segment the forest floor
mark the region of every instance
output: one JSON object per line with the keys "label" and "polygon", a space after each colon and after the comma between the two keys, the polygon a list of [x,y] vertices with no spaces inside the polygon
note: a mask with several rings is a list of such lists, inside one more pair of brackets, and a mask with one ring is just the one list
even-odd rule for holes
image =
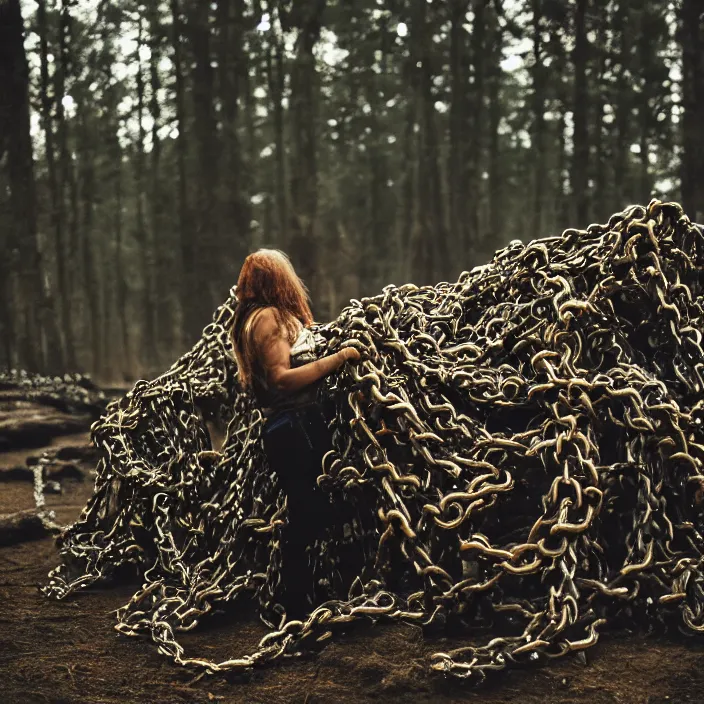
{"label": "forest floor", "polygon": [[[630,702],[657,704],[704,701],[704,639],[622,632],[603,633],[599,644],[587,652],[587,665],[570,655],[545,667],[504,672],[480,686],[452,680],[428,671],[428,654],[451,647],[450,642],[440,637],[424,637],[415,626],[381,625],[357,628],[347,634],[337,634],[319,654],[261,668],[245,676],[204,678],[192,683],[193,675],[157,653],[151,642],[118,635],[114,630],[114,611],[128,600],[134,590],[128,585],[91,589],[65,602],[46,600],[37,590],[58,560],[52,537],[0,548],[0,704],[205,703],[261,702],[268,704],[295,702],[310,704],[346,702],[499,702],[592,704]],[[182,638],[189,652],[214,659],[251,652],[266,630],[250,608],[244,613],[203,622],[197,631]],[[46,496],[60,523],[74,521],[92,491],[92,480],[86,467],[86,482],[63,480],[63,493]],[[33,507],[32,483],[26,481],[0,482],[0,514]],[[41,454],[41,449],[0,454],[0,471],[23,464],[27,457]],[[85,434],[55,438],[54,444],[85,444],[89,437]]]}

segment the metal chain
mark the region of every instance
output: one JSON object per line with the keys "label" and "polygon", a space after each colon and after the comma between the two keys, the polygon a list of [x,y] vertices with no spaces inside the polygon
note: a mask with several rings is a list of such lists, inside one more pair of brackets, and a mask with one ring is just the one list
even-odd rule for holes
{"label": "metal chain", "polygon": [[[678,612],[687,628],[704,631],[702,508],[704,443],[704,353],[701,346],[704,308],[704,236],[677,204],[652,201],[647,208],[635,206],[598,225],[525,244],[513,242],[485,265],[434,287],[387,286],[379,296],[352,301],[334,322],[317,328],[324,354],[354,343],[363,357],[326,381],[334,448],[324,458],[318,483],[341,506],[353,506],[352,518],[329,528],[328,537],[310,548],[316,577],[332,594],[302,621],[286,621],[280,604],[280,542],[287,527],[285,500],[261,452],[262,415],[238,389],[228,332],[236,303],[233,296],[221,307],[195,347],[155,381],[140,381],[92,427],[93,442],[101,451],[94,494],[78,520],[58,540],[63,564],[52,572],[44,594],[61,599],[131,563],[143,577],[143,584],[117,615],[117,630],[127,635],[148,634],[173,661],[211,673],[243,669],[315,648],[342,625],[359,619],[408,621],[430,627],[452,622],[491,627],[490,641],[432,655],[431,668],[463,678],[589,648],[604,625],[622,618],[659,620]],[[245,593],[258,598],[261,616],[271,629],[255,652],[216,662],[186,654],[175,634],[193,628],[206,613],[224,608]],[[229,426],[221,454],[212,451],[200,408],[213,405]],[[351,545],[366,558],[345,598],[340,591]]]}

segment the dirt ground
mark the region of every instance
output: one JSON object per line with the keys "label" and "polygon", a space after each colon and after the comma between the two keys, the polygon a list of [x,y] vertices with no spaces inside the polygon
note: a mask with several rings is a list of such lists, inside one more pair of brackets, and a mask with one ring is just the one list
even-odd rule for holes
{"label": "dirt ground", "polygon": [[[43,539],[0,549],[0,704],[204,703],[258,703],[299,702],[309,704],[348,702],[457,702],[594,703],[633,702],[655,704],[704,701],[704,638],[613,632],[603,634],[600,643],[588,652],[586,665],[571,655],[546,667],[504,672],[480,686],[450,680],[427,669],[427,653],[445,649],[448,643],[439,637],[425,638],[415,626],[381,625],[358,628],[347,634],[337,634],[320,654],[258,669],[245,676],[204,678],[192,683],[193,674],[171,663],[148,641],[120,636],[113,630],[114,610],[127,601],[133,592],[129,585],[91,589],[67,602],[46,600],[38,591],[49,570],[59,562],[52,538]],[[197,631],[183,640],[188,650],[215,658],[239,655],[251,651],[266,629],[247,608],[227,620],[205,621]],[[62,494],[47,496],[47,503],[56,510],[59,521],[68,522],[76,518],[93,488],[90,477],[83,483],[65,480]],[[27,481],[0,482],[0,514],[33,506],[32,485]],[[23,464],[27,456],[40,454],[41,450],[0,454],[0,470]],[[58,438],[57,444],[87,443],[87,435]]]}

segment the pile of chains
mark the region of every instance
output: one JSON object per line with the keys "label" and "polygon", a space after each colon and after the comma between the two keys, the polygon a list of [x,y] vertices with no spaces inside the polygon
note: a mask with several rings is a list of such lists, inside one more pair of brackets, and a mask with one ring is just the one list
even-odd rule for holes
{"label": "pile of chains", "polygon": [[[363,356],[328,379],[325,396],[334,440],[317,480],[333,501],[354,507],[355,517],[309,549],[317,581],[329,585],[330,595],[303,620],[287,620],[280,604],[280,543],[286,532],[286,503],[262,454],[260,413],[238,388],[228,333],[236,304],[234,296],[222,306],[196,346],[154,382],[141,381],[93,427],[93,440],[102,454],[93,498],[59,542],[63,564],[51,573],[45,594],[60,598],[131,565],[144,583],[117,613],[117,630],[128,635],[147,634],[173,661],[209,673],[238,670],[315,649],[345,624],[361,619],[413,622],[428,628],[453,625],[467,644],[431,656],[431,669],[464,678],[592,647],[605,624],[675,622],[692,631],[704,631],[704,539],[702,535],[704,435],[704,235],[675,203],[652,202],[612,216],[609,222],[524,244],[513,241],[488,264],[434,287],[387,286],[379,296],[352,301],[334,322],[316,328],[324,354],[354,343]],[[257,599],[261,616],[271,629],[254,652],[215,662],[185,653],[176,633],[193,629],[206,614],[223,610],[244,595]],[[229,423],[221,452],[212,451],[204,420],[206,406]],[[350,544],[362,555],[357,574],[343,576]]]}
{"label": "pile of chains", "polygon": [[46,376],[12,368],[11,370],[0,370],[0,401],[11,401],[15,400],[38,403],[51,406],[66,412],[92,412],[96,418],[103,412],[107,404],[106,395],[88,376],[80,374],[66,374],[62,376]]}

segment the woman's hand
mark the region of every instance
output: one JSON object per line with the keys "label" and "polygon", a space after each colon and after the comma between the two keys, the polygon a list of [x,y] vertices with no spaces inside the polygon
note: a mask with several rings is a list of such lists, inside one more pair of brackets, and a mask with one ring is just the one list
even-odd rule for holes
{"label": "woman's hand", "polygon": [[260,355],[261,364],[267,375],[268,382],[283,392],[294,392],[315,382],[333,372],[346,362],[360,359],[360,352],[352,346],[345,347],[334,353],[310,363],[291,369],[290,363],[291,346],[287,339],[284,331],[279,329],[279,324],[271,309],[265,309],[254,323],[253,335]]}
{"label": "woman's hand", "polygon": [[343,361],[355,361],[359,360],[361,356],[359,350],[351,346],[343,348],[340,352],[343,358]]}

